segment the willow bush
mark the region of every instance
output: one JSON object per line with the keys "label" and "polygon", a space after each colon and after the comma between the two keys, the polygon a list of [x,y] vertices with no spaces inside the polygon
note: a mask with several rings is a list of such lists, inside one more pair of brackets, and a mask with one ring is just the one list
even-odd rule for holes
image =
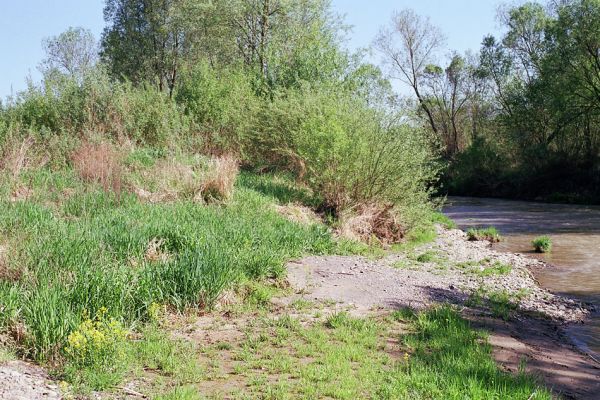
{"label": "willow bush", "polygon": [[278,94],[275,99],[262,107],[250,146],[255,162],[291,170],[323,199],[323,205],[337,213],[343,210],[369,204],[393,205],[407,225],[412,225],[430,208],[428,185],[436,179],[438,169],[435,164],[431,146],[425,134],[420,129],[397,122],[393,116],[372,108],[362,99],[342,90],[306,88],[290,90]]}

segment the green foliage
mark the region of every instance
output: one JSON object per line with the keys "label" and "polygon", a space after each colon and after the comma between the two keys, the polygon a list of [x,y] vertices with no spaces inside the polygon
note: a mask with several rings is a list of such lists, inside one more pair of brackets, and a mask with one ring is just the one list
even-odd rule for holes
{"label": "green foliage", "polygon": [[111,81],[100,67],[86,75],[81,83],[73,78],[48,79],[40,86],[30,86],[28,90],[19,94],[13,104],[7,110],[4,115],[5,120],[12,126],[21,128],[23,137],[26,130],[43,140],[48,140],[51,136],[62,135],[76,136],[83,132],[92,136],[102,136],[117,139],[127,138],[138,143],[160,147],[173,142],[190,128],[188,122],[179,111],[178,107],[166,96],[150,88],[135,88],[130,84]]}
{"label": "green foliage", "polygon": [[319,194],[327,207],[337,211],[363,204],[394,204],[399,211],[402,219],[409,227],[424,216],[429,207],[429,194],[425,187],[435,179],[437,170],[431,161],[430,146],[421,131],[404,125],[386,123],[386,117],[381,113],[367,106],[365,102],[343,91],[321,88],[305,87],[301,89],[281,93],[260,112],[257,135],[252,142],[255,147],[254,156],[265,164],[276,165],[295,171],[315,193]]}
{"label": "green foliage", "polygon": [[[272,200],[254,191],[239,187],[227,207],[199,205],[189,201],[161,204],[142,203],[130,195],[123,195],[119,201],[110,193],[95,190],[79,192],[56,203],[46,203],[53,192],[43,188],[54,183],[41,180],[38,187],[41,202],[0,202],[0,226],[4,236],[21,238],[10,251],[17,257],[15,261],[29,272],[22,282],[0,283],[0,303],[4,311],[0,320],[4,327],[22,322],[26,329],[26,347],[36,359],[46,359],[56,353],[79,324],[84,310],[95,313],[103,307],[108,309],[109,318],[129,323],[150,318],[149,307],[154,303],[171,305],[180,309],[212,305],[222,290],[238,279],[282,276],[285,259],[307,253],[328,253],[337,247],[326,228],[320,225],[300,226],[280,217],[270,206]],[[147,256],[148,247],[156,239],[162,240],[160,250],[165,258],[154,259]]]}
{"label": "green foliage", "polygon": [[543,235],[545,236],[540,236],[536,238],[532,241],[532,246],[534,247],[535,251],[539,253],[543,253],[550,252],[552,249],[552,242],[551,237]]}
{"label": "green foliage", "polygon": [[507,30],[502,38],[486,37],[483,43],[479,67],[480,77],[492,87],[495,94],[488,103],[484,93],[477,101],[477,107],[485,110],[490,107],[497,110],[475,122],[482,126],[472,145],[454,160],[448,175],[450,192],[458,194],[474,194],[484,196],[503,196],[566,202],[596,202],[600,197],[600,179],[598,174],[600,143],[600,129],[598,91],[600,64],[599,47],[597,38],[600,33],[600,3],[586,0],[572,0],[553,3],[547,7],[533,1],[507,8],[502,14],[502,20]]}
{"label": "green foliage", "polygon": [[243,157],[248,133],[254,127],[253,123],[261,100],[255,95],[250,78],[245,74],[243,69],[231,69],[217,70],[205,63],[201,63],[191,68],[183,77],[175,98],[182,107],[187,115],[191,117],[196,129],[203,133],[203,145],[206,150],[236,154]]}
{"label": "green foliage", "polygon": [[501,240],[501,236],[495,227],[488,227],[484,228],[469,228],[467,231],[467,236],[468,240],[475,241],[486,240],[492,243],[498,242]]}

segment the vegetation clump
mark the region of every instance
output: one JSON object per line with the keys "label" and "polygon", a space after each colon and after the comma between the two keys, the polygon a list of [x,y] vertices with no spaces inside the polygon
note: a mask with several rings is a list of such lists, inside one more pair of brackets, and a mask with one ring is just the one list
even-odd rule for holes
{"label": "vegetation clump", "polygon": [[479,241],[486,240],[492,243],[500,242],[501,238],[499,233],[495,227],[488,227],[486,228],[469,228],[467,231],[467,236],[468,240],[473,241]]}
{"label": "vegetation clump", "polygon": [[535,251],[539,253],[546,253],[551,251],[552,249],[552,241],[550,237],[545,235],[535,238],[532,242],[532,247],[533,245]]}

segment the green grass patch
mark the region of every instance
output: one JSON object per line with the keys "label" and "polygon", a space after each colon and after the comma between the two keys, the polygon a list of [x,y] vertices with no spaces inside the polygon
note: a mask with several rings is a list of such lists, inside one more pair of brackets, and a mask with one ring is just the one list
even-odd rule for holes
{"label": "green grass patch", "polygon": [[447,229],[456,229],[457,227],[456,223],[451,219],[444,214],[440,212],[432,212],[431,217],[431,222],[435,224],[439,224],[446,228]]}
{"label": "green grass patch", "polygon": [[466,303],[468,306],[475,307],[488,307],[493,316],[505,320],[509,320],[514,311],[518,309],[520,301],[530,293],[527,289],[522,289],[515,293],[511,293],[505,290],[489,290],[482,286],[481,286],[471,294]]}
{"label": "green grass patch", "polygon": [[478,263],[466,263],[461,264],[461,268],[465,269],[470,273],[474,275],[484,277],[497,276],[501,276],[508,275],[512,270],[512,266],[501,262],[497,261],[492,264],[488,262],[483,261]]}
{"label": "green grass patch", "polygon": [[[215,365],[226,360],[235,360],[235,364],[228,367],[234,371],[237,383],[227,391],[211,393],[204,390],[202,394],[210,398],[273,398],[282,399],[315,398],[350,399],[363,398],[396,399],[496,398],[551,399],[550,393],[539,386],[535,380],[521,372],[516,375],[504,372],[494,363],[485,333],[475,330],[450,307],[442,307],[418,314],[409,309],[402,309],[382,318],[355,318],[344,312],[330,314],[322,323],[302,324],[290,317],[259,321],[247,329],[246,338],[227,352],[211,352]],[[165,396],[185,396],[171,391]],[[188,397],[160,397],[179,399]]]}
{"label": "green grass patch", "polygon": [[552,241],[550,237],[545,235],[544,236],[540,236],[536,238],[532,241],[532,245],[535,251],[539,253],[543,253],[550,252],[552,249]]}
{"label": "green grass patch", "polygon": [[[274,199],[244,186],[243,178],[228,206],[204,205],[189,201],[155,204],[141,202],[133,195],[123,194],[119,197],[93,186],[82,186],[69,174],[48,175],[42,170],[31,179],[33,191],[40,194],[33,200],[14,202],[0,199],[0,234],[15,244],[10,248],[11,262],[28,272],[20,280],[0,283],[1,326],[5,329],[14,324],[23,324],[27,333],[22,344],[27,355],[40,361],[61,358],[69,334],[81,324],[84,314],[93,315],[100,309],[107,308],[107,316],[128,327],[138,321],[148,320],[150,304],[165,304],[180,311],[189,308],[210,308],[222,291],[235,283],[266,277],[282,277],[286,260],[306,254],[324,254],[344,251],[323,225],[304,226],[287,220],[276,213],[270,206]],[[270,295],[255,287],[250,298],[257,303],[265,303]],[[70,194],[59,199],[59,193],[68,189]]]}
{"label": "green grass patch", "polygon": [[501,240],[501,236],[495,227],[487,227],[485,228],[469,228],[466,233],[467,233],[467,239],[473,241],[477,241],[486,240],[492,243],[498,242]]}

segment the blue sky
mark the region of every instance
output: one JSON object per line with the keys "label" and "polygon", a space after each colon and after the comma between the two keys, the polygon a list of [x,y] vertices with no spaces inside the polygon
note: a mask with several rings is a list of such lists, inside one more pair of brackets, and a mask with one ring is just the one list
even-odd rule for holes
{"label": "blue sky", "polygon": [[[58,34],[71,26],[80,26],[90,29],[98,38],[104,26],[102,12],[104,0],[24,0],[18,1],[0,0],[0,72],[0,99],[26,87],[26,78],[29,74],[35,81],[39,79],[37,66],[43,57],[41,42],[43,38]],[[495,19],[497,6],[502,2],[496,0],[333,0],[333,7],[339,13],[345,15],[346,22],[354,27],[349,37],[348,46],[352,48],[369,46],[380,26],[387,23],[393,10],[412,8],[419,14],[429,16],[434,24],[440,27],[446,36],[448,48],[463,51],[470,49],[477,50],[484,34],[498,31]]]}

